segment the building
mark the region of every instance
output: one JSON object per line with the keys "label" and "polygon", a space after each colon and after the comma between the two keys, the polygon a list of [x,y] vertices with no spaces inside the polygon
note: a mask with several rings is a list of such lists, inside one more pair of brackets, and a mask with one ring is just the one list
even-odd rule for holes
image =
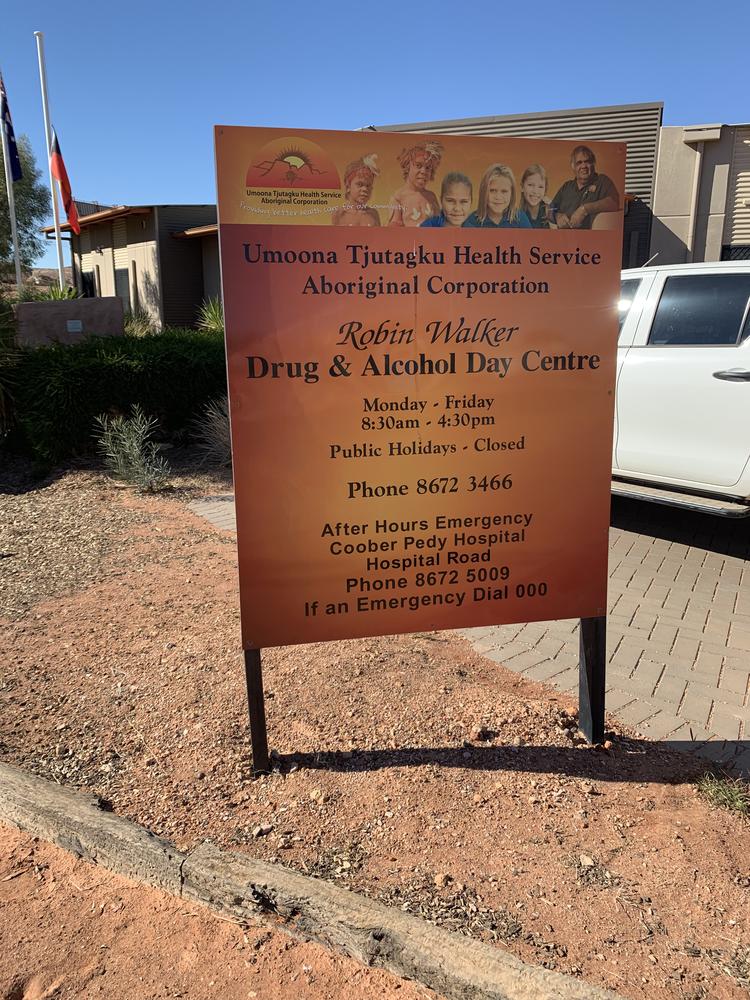
{"label": "building", "polygon": [[375,131],[512,136],[626,142],[627,148],[623,267],[641,266],[657,254],[659,264],[750,258],[750,125],[720,125],[662,126],[663,103],[654,103],[567,110],[519,115],[378,126]]}
{"label": "building", "polygon": [[[627,146],[623,268],[641,266],[656,256],[660,264],[750,258],[750,125],[662,126],[663,103],[651,103],[371,127],[375,131],[535,137],[557,139],[625,142]],[[127,309],[142,309],[159,325],[192,325],[203,300],[220,296],[220,274],[215,205],[103,206],[79,203],[81,236],[71,235],[75,285],[86,295],[120,295]]]}
{"label": "building", "polygon": [[750,259],[750,125],[716,125],[661,128],[654,200],[650,256],[658,253],[658,263],[672,263]]}
{"label": "building", "polygon": [[399,131],[415,133],[439,133],[447,135],[480,135],[567,139],[573,144],[579,140],[627,142],[628,147],[626,169],[626,201],[624,226],[623,267],[641,266],[650,256],[651,223],[658,151],[663,109],[663,103],[652,103],[442,121],[376,126],[375,131]]}
{"label": "building", "polygon": [[[212,205],[169,205],[104,207],[91,203],[78,203],[81,235],[74,234],[67,223],[60,228],[70,234],[74,284],[86,296],[120,296],[126,310],[145,312],[156,326],[193,326],[204,298],[219,294],[218,247],[216,237],[216,208]],[[213,231],[213,246],[204,247],[202,239],[186,238],[196,229],[208,227]],[[52,226],[44,230],[48,235],[55,233]]]}

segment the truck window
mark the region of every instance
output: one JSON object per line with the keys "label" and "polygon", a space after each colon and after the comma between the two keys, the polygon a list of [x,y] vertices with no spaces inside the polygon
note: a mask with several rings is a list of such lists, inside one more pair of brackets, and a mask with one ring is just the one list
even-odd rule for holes
{"label": "truck window", "polygon": [[649,336],[649,344],[656,346],[672,345],[705,346],[734,345],[738,343],[741,328],[747,318],[747,309],[750,298],[750,274],[696,274],[670,277],[666,280]]}
{"label": "truck window", "polygon": [[621,332],[625,321],[629,313],[641,282],[641,278],[633,278],[629,279],[622,279],[621,284],[620,297],[618,305],[619,315],[619,331]]}

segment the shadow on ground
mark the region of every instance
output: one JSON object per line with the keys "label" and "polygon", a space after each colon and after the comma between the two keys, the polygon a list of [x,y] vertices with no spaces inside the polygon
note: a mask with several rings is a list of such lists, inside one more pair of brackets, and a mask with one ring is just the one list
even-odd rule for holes
{"label": "shadow on ground", "polygon": [[[694,754],[695,745],[685,741],[665,741],[657,744],[644,740],[613,737],[612,749],[575,747],[567,748],[534,745],[502,747],[487,747],[468,745],[462,748],[453,747],[382,749],[273,755],[273,765],[283,772],[292,767],[339,772],[367,772],[390,768],[426,766],[451,767],[482,771],[512,771],[522,773],[559,774],[602,781],[622,781],[676,784],[693,781],[707,771],[721,766],[713,758],[721,758],[725,744],[720,741],[703,745],[705,757]],[[746,768],[744,774],[733,771],[731,776],[749,778],[750,774]],[[742,751],[750,749],[750,740],[741,743]]]}
{"label": "shadow on ground", "polygon": [[714,515],[681,510],[649,502],[613,497],[610,522],[612,527],[702,549],[727,556],[744,559],[750,558],[750,518],[725,518]]}

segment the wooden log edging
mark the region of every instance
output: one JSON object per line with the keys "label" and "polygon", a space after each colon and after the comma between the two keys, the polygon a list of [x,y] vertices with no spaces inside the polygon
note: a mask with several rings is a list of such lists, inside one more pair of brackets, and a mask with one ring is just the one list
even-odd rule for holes
{"label": "wooden log edging", "polygon": [[223,851],[206,842],[184,855],[166,841],[131,822],[103,809],[100,800],[31,775],[12,765],[0,764],[0,820],[119,874],[240,919],[264,919],[296,937],[315,941],[361,962],[419,982],[452,1000],[622,1000],[616,994],[523,962],[501,949],[439,928],[426,921],[321,880],[232,851]]}

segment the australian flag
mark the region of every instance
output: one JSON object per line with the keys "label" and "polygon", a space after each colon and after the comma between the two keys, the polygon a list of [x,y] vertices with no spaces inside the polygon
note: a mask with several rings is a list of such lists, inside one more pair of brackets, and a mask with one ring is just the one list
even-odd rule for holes
{"label": "australian flag", "polygon": [[7,146],[9,157],[11,178],[15,182],[20,181],[23,176],[20,159],[18,153],[6,92],[2,77],[0,75],[0,121],[7,137]]}

